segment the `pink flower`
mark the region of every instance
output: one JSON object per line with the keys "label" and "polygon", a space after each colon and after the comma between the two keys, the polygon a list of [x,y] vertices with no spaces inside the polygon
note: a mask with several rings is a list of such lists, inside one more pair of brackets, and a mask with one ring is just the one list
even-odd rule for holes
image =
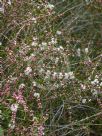
{"label": "pink flower", "polygon": [[25,111],[28,111],[28,107],[27,107],[26,103],[22,94],[22,92],[18,92],[18,94],[14,93],[13,96],[13,98],[15,98],[17,102],[18,103],[22,105],[23,105]]}
{"label": "pink flower", "polygon": [[44,127],[41,125],[42,126],[38,127],[38,136],[43,136],[44,134]]}

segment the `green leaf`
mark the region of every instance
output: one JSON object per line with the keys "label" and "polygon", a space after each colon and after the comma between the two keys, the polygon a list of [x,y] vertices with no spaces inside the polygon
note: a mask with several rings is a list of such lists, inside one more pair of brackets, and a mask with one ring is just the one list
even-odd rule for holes
{"label": "green leaf", "polygon": [[0,136],[3,136],[3,130],[0,126]]}

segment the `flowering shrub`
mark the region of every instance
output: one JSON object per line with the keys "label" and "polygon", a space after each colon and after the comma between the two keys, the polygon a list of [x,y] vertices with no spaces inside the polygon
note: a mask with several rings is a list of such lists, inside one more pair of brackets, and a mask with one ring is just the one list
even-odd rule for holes
{"label": "flowering shrub", "polygon": [[5,2],[1,1],[0,14],[2,21],[0,21],[1,31],[0,39],[1,57],[1,79],[0,88],[1,86],[0,95],[0,131],[1,135],[16,136],[22,135],[29,136],[65,136],[84,135],[88,136],[95,135],[97,136],[102,134],[102,73],[102,49],[101,42],[102,35],[101,28],[101,21],[102,17],[101,14],[102,8],[101,2],[95,1],[68,0],[58,1],[53,0],[49,2],[44,0],[9,1]]}

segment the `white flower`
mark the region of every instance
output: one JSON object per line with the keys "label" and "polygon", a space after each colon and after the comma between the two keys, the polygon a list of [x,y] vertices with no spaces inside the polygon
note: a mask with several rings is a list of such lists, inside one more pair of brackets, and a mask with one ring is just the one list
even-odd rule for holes
{"label": "white flower", "polygon": [[94,81],[91,81],[91,84],[94,85],[95,84]]}
{"label": "white flower", "polygon": [[12,104],[10,108],[12,112],[17,112],[18,106],[18,104]]}
{"label": "white flower", "polygon": [[42,52],[45,48],[44,46],[43,46],[39,48],[41,49]]}
{"label": "white flower", "polygon": [[84,91],[86,88],[86,86],[82,84],[81,83],[81,87]]}
{"label": "white flower", "polygon": [[38,9],[40,9],[40,6],[37,6]]}
{"label": "white flower", "polygon": [[66,72],[64,76],[66,80],[67,79],[69,78],[69,74],[67,73]]}
{"label": "white flower", "polygon": [[42,42],[42,43],[43,46],[47,46],[47,43],[46,42]]}
{"label": "white flower", "polygon": [[0,8],[0,12],[4,13],[4,6],[1,6]]}
{"label": "white flower", "polygon": [[47,70],[46,75],[46,76],[50,76],[51,75],[51,71],[49,70]]}
{"label": "white flower", "polygon": [[57,76],[57,73],[55,71],[52,75],[52,76],[54,80]]}
{"label": "white flower", "polygon": [[55,60],[55,64],[57,64],[59,60],[58,56]]}
{"label": "white flower", "polygon": [[37,121],[37,117],[33,117],[33,121]]}
{"label": "white flower", "polygon": [[90,102],[92,99],[87,100]]}
{"label": "white flower", "polygon": [[10,6],[11,4],[11,0],[8,0],[8,2],[7,2]]}
{"label": "white flower", "polygon": [[33,86],[37,86],[36,82],[35,81],[31,82],[33,83]]}
{"label": "white flower", "polygon": [[34,93],[34,97],[39,98],[40,96],[40,94],[38,93]]}
{"label": "white flower", "polygon": [[34,16],[31,20],[35,22],[33,23],[37,23],[37,21],[35,17]]}
{"label": "white flower", "polygon": [[9,124],[9,128],[14,129],[15,128],[15,124]]}
{"label": "white flower", "polygon": [[28,66],[25,70],[25,72],[24,70],[25,75],[29,75],[32,71],[32,68]]}
{"label": "white flower", "polygon": [[94,77],[97,79],[100,77],[97,75]]}
{"label": "white flower", "polygon": [[53,5],[49,3],[48,2],[47,8],[51,9],[51,11],[54,7],[54,5]]}
{"label": "white flower", "polygon": [[93,96],[97,96],[98,95],[98,91],[94,89],[94,90],[91,91]]}
{"label": "white flower", "polygon": [[102,81],[100,84],[101,88],[102,86]]}
{"label": "white flower", "polygon": [[63,50],[65,49],[61,46],[58,47],[62,50]]}
{"label": "white flower", "polygon": [[56,38],[52,38],[50,43],[52,44],[56,44],[57,43],[57,39]]}
{"label": "white flower", "polygon": [[61,51],[65,49],[61,46],[60,46],[56,49],[59,51]]}
{"label": "white flower", "polygon": [[82,99],[82,103],[85,104],[86,103],[86,99]]}
{"label": "white flower", "polygon": [[88,77],[89,82],[91,79],[91,77]]}
{"label": "white flower", "polygon": [[57,31],[56,33],[57,35],[61,35],[63,33],[61,31]]}
{"label": "white flower", "polygon": [[90,84],[95,85],[99,83],[98,79],[96,79],[90,82],[92,83]]}
{"label": "white flower", "polygon": [[17,77],[12,77],[11,75],[10,79],[10,83],[12,83],[16,81],[17,79]]}
{"label": "white flower", "polygon": [[81,57],[79,56],[81,56],[81,51],[79,47],[77,50],[77,56]]}
{"label": "white flower", "polygon": [[31,45],[33,46],[37,46],[38,43],[35,41],[33,41]]}
{"label": "white flower", "polygon": [[29,61],[29,57],[27,55],[25,58],[24,56],[24,61]]}
{"label": "white flower", "polygon": [[90,4],[91,0],[85,0],[87,5]]}
{"label": "white flower", "polygon": [[23,89],[25,87],[25,83],[24,85],[23,83],[19,85],[19,89]]}
{"label": "white flower", "polygon": [[37,37],[33,37],[33,39],[35,42],[38,38]]}
{"label": "white flower", "polygon": [[14,45],[18,44],[17,43],[16,39],[15,41],[14,39]]}
{"label": "white flower", "polygon": [[35,57],[35,54],[33,53],[29,56],[31,57]]}
{"label": "white flower", "polygon": [[69,73],[69,78],[72,79],[76,78],[75,77],[73,72],[69,72],[68,75]]}
{"label": "white flower", "polygon": [[85,53],[87,54],[89,52],[88,48],[85,48]]}
{"label": "white flower", "polygon": [[49,78],[50,78],[51,72],[50,70],[47,70],[45,78],[45,80]]}
{"label": "white flower", "polygon": [[100,82],[98,81],[100,80],[96,79],[93,81],[97,84]]}
{"label": "white flower", "polygon": [[61,73],[59,73],[59,79],[62,79],[63,78],[63,74]]}
{"label": "white flower", "polygon": [[41,50],[45,50],[47,46],[47,43],[46,42],[42,42],[42,44],[39,44],[39,46]]}
{"label": "white flower", "polygon": [[0,47],[2,44],[2,42],[0,42]]}

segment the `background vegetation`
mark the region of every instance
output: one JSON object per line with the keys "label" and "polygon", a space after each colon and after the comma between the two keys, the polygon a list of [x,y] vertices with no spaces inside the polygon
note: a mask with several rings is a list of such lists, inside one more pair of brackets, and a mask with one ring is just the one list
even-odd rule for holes
{"label": "background vegetation", "polygon": [[0,69],[1,69],[0,96],[0,136],[44,136],[102,136],[102,4],[101,0],[49,0],[51,1],[43,0],[18,0],[9,1],[0,1],[0,60],[1,64]]}

